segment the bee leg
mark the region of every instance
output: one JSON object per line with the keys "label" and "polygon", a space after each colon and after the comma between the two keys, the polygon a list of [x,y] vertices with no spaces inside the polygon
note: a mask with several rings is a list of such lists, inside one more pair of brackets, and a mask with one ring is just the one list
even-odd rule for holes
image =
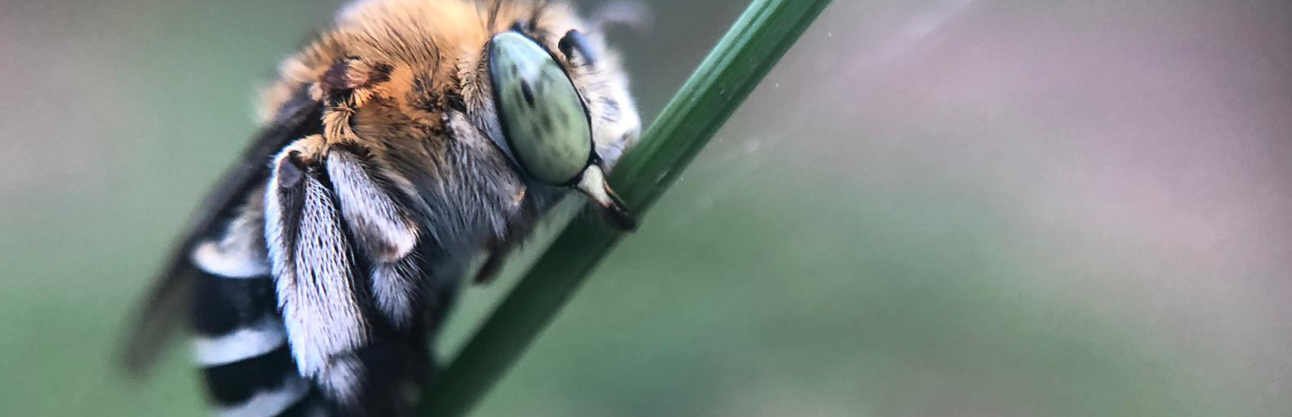
{"label": "bee leg", "polygon": [[338,201],[340,212],[348,231],[354,238],[356,252],[362,261],[368,279],[362,282],[373,319],[373,337],[366,346],[355,352],[353,358],[363,364],[368,373],[362,394],[365,412],[372,415],[405,415],[431,370],[428,336],[446,312],[442,311],[445,296],[453,293],[435,285],[443,283],[426,279],[432,275],[431,267],[435,259],[433,253],[434,239],[422,239],[423,233],[413,218],[418,211],[418,196],[405,185],[409,182],[393,170],[384,169],[371,151],[356,144],[349,144],[329,150],[326,163],[329,181]]}
{"label": "bee leg", "polygon": [[[472,282],[478,285],[483,285],[491,283],[501,271],[508,258],[520,243],[532,233],[534,222],[524,222],[524,223],[509,225],[502,237],[487,244],[485,248],[487,256],[476,272]],[[539,216],[548,210],[539,210]]]}
{"label": "bee leg", "polygon": [[357,402],[364,376],[363,364],[350,357],[369,343],[372,327],[362,308],[356,282],[360,280],[358,260],[332,193],[322,179],[326,174],[323,166],[325,151],[322,137],[315,135],[297,141],[285,148],[274,160],[273,172],[265,192],[265,233],[278,304],[295,364],[300,374],[315,381],[325,396],[335,402],[353,404]]}
{"label": "bee leg", "polygon": [[488,254],[485,260],[481,265],[474,276],[473,283],[479,285],[484,285],[493,281],[501,271],[504,264],[512,249],[511,244],[501,243],[494,243],[489,245],[487,249]]}
{"label": "bee leg", "polygon": [[377,307],[397,328],[407,329],[415,315],[421,271],[414,257],[410,257],[418,242],[419,232],[398,193],[391,190],[390,181],[379,174],[353,151],[333,148],[328,154],[327,171],[338,200],[343,218],[361,253],[371,264],[369,274],[372,294]]}
{"label": "bee leg", "polygon": [[328,146],[320,136],[311,136],[289,145],[275,160],[274,173],[266,192],[266,233],[278,300],[292,353],[299,372],[317,385],[330,410],[339,415],[406,416],[431,367],[428,343],[429,322],[423,312],[428,304],[438,305],[444,291],[427,291],[424,284],[429,266],[422,234],[411,216],[412,197],[398,188],[399,181],[376,167],[370,153],[354,144]]}

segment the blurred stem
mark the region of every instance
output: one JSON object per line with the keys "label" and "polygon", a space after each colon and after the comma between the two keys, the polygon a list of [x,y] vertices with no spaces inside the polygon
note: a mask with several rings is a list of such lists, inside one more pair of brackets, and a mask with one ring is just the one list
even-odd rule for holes
{"label": "blurred stem", "polygon": [[[667,105],[633,150],[624,156],[609,178],[623,200],[641,217],[649,209],[829,2],[825,0],[754,0]],[[580,216],[570,223],[465,346],[458,357],[439,377],[437,383],[428,388],[419,415],[441,417],[463,416],[478,402],[532,342],[593,269],[624,235],[596,216]]]}

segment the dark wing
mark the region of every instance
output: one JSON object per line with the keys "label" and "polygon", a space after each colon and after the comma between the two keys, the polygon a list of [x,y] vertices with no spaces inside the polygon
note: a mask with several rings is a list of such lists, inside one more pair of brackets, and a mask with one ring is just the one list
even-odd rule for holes
{"label": "dark wing", "polygon": [[266,183],[270,170],[270,164],[276,153],[292,141],[308,135],[322,133],[321,104],[310,99],[304,91],[299,91],[294,98],[278,109],[276,119],[263,129],[244,151],[242,155],[221,177],[213,189],[206,197],[177,241],[169,259],[156,276],[152,288],[136,314],[134,322],[125,342],[123,356],[124,366],[132,375],[141,375],[147,372],[169,340],[173,331],[182,326],[192,303],[192,286],[200,272],[189,258],[196,244],[216,232],[255,188]]}

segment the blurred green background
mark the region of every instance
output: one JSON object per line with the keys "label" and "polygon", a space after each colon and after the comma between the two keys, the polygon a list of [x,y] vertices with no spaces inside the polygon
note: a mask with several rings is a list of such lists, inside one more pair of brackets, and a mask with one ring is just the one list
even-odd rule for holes
{"label": "blurred green background", "polygon": [[[1292,5],[1284,1],[1150,1],[836,0],[632,236],[619,247],[476,412],[483,416],[1292,416],[1292,55]],[[180,348],[148,382],[131,383],[112,366],[127,315],[178,229],[207,187],[250,137],[253,92],[270,80],[275,63],[327,22],[338,1],[0,1],[0,357],[0,416],[204,416],[200,390]],[[623,49],[644,117],[652,118],[744,6],[744,0],[648,2],[656,21],[649,31],[615,30],[611,39]],[[513,263],[500,283],[468,292],[442,343],[450,356],[525,265]]]}

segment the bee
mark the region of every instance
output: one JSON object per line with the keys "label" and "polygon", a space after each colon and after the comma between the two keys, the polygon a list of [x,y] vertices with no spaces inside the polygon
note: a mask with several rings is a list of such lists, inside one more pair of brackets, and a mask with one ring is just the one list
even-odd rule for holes
{"label": "bee", "polygon": [[154,361],[171,331],[186,324],[192,331],[194,355],[214,407],[223,416],[331,415],[336,416],[409,416],[417,392],[435,376],[431,341],[450,309],[473,259],[483,252],[488,257],[476,280],[486,281],[513,246],[525,239],[541,216],[567,194],[583,194],[598,206],[615,226],[634,229],[634,218],[608,185],[604,174],[639,137],[640,123],[619,58],[606,45],[596,22],[588,24],[567,4],[540,1],[368,0],[351,4],[338,13],[335,24],[282,64],[277,79],[261,97],[263,129],[210,193],[162,269],[127,341],[126,368],[140,374]]}

